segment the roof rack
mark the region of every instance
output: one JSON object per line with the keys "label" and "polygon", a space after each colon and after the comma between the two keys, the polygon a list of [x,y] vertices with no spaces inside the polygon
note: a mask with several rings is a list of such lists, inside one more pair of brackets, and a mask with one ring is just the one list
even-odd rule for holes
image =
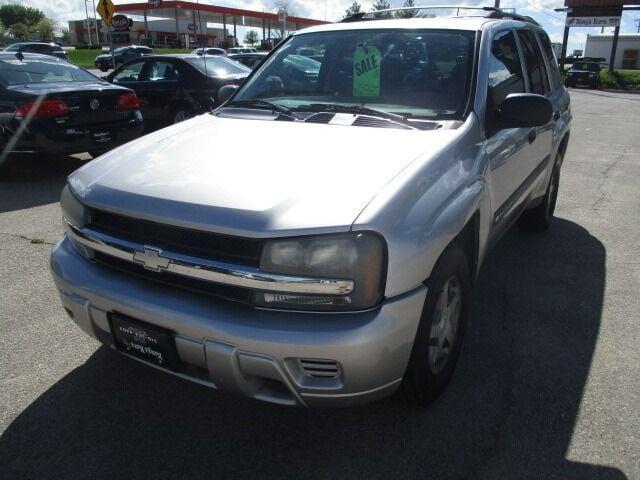
{"label": "roof rack", "polygon": [[[505,18],[517,20],[537,25],[540,24],[531,17],[505,11],[492,7],[475,7],[464,5],[437,5],[435,6],[421,6],[392,8],[370,12],[361,12],[345,18],[339,22],[344,23],[361,21],[382,20],[393,18],[402,18],[402,12],[408,12],[422,10],[432,10],[443,9],[456,10],[456,14],[450,17],[476,16],[478,15],[461,15],[459,11],[475,11],[484,12],[484,14],[479,16],[486,18],[501,19]],[[421,17],[418,13],[415,17]],[[405,18],[412,18],[408,16]]]}

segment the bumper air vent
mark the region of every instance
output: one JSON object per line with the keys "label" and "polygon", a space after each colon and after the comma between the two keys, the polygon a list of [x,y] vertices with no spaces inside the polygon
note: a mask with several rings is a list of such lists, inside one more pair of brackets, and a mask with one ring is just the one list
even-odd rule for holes
{"label": "bumper air vent", "polygon": [[305,359],[299,359],[300,366],[303,372],[307,375],[314,378],[337,378],[339,375],[339,366],[337,362],[333,360]]}

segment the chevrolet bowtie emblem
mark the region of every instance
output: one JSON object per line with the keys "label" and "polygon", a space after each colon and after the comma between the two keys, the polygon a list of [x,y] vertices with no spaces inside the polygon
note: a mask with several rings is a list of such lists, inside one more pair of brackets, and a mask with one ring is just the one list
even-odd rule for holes
{"label": "chevrolet bowtie emblem", "polygon": [[161,256],[162,250],[149,247],[144,247],[144,251],[136,251],[133,256],[133,260],[143,264],[144,268],[156,271],[160,271],[162,269],[167,269],[170,263],[170,260]]}

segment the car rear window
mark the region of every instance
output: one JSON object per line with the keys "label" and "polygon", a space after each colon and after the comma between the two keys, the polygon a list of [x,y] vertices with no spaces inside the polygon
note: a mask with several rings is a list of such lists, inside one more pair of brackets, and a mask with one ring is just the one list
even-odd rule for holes
{"label": "car rear window", "polygon": [[244,73],[246,74],[250,73],[250,69],[239,63],[225,57],[217,56],[210,57],[186,58],[185,60],[203,73],[204,73],[211,77],[225,77],[229,75],[240,74]]}
{"label": "car rear window", "polygon": [[22,60],[16,59],[4,60],[0,61],[0,82],[4,85],[35,84],[44,83],[75,82],[80,82],[95,81],[96,78],[84,70],[71,64],[62,61],[39,59],[30,59],[26,58]]}

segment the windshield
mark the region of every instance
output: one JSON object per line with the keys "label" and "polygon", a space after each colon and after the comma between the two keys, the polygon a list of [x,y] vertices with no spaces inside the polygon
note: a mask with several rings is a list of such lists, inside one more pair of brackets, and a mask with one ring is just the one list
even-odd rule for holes
{"label": "windshield", "polygon": [[573,69],[594,72],[599,72],[600,68],[599,64],[583,62],[578,62],[573,65]]}
{"label": "windshield", "polygon": [[[186,58],[185,60],[203,73],[205,73],[210,77],[224,77],[236,74],[247,74],[251,72],[251,70],[237,62],[221,56],[203,57],[202,56],[197,58]],[[205,67],[205,60],[206,62],[206,70]]]}
{"label": "windshield", "polygon": [[239,91],[234,100],[265,100],[294,109],[303,109],[306,105],[331,104],[358,105],[413,117],[440,118],[454,118],[460,116],[465,109],[469,92],[473,55],[474,33],[467,31],[381,29],[375,30],[333,31],[295,35],[277,51]]}
{"label": "windshield", "polygon": [[0,61],[0,82],[4,85],[10,85],[44,83],[79,82],[97,81],[95,77],[84,70],[74,65],[61,61],[41,59],[37,59],[25,58],[26,59],[4,60]]}

